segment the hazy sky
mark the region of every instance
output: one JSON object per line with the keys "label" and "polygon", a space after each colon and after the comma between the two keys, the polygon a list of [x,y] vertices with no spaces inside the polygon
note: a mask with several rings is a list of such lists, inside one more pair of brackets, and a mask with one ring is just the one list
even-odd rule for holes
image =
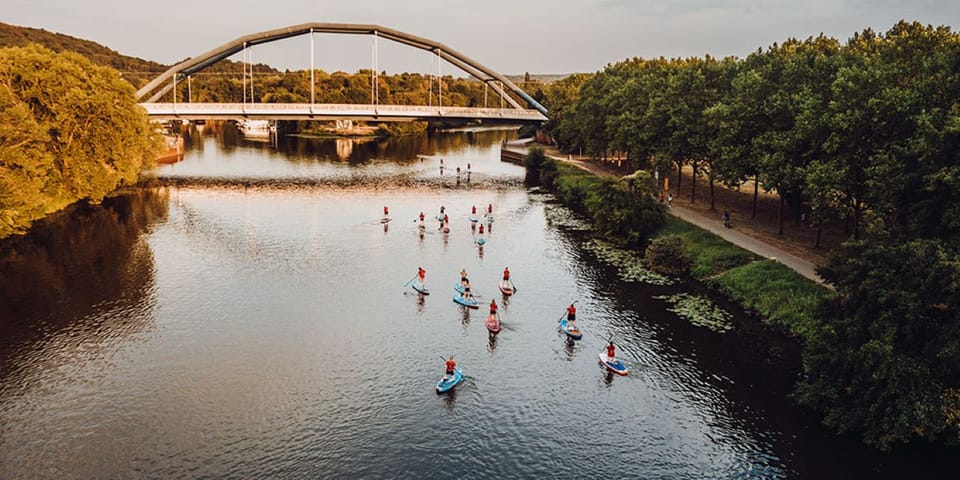
{"label": "hazy sky", "polygon": [[[606,64],[630,57],[729,55],[741,56],[789,37],[805,38],[822,32],[842,40],[867,27],[886,32],[898,19],[916,20],[925,24],[948,25],[955,31],[960,23],[960,0],[483,0],[479,1],[367,0],[196,0],[192,1],[86,0],[2,0],[1,22],[46,29],[98,42],[122,53],[169,64],[198,54],[246,34],[308,22],[373,23],[439,41],[502,73],[561,73],[598,70]],[[330,71],[369,68],[372,59],[370,37],[325,36],[316,40],[316,66]],[[253,49],[253,59],[282,68],[309,68],[309,39],[296,38]],[[430,55],[380,41],[379,68],[390,71],[435,71]]]}

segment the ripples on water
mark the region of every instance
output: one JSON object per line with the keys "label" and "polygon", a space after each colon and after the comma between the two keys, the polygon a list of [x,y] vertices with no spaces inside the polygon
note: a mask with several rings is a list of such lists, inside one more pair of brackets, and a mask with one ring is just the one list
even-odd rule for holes
{"label": "ripples on water", "polygon": [[[262,147],[224,146],[209,137],[181,164],[159,172],[165,186],[72,214],[69,219],[3,250],[0,364],[0,478],[426,478],[781,478],[816,471],[816,479],[861,471],[869,454],[824,435],[783,398],[795,378],[780,363],[796,365],[795,350],[742,330],[719,335],[680,320],[651,297],[689,288],[620,282],[616,268],[598,262],[583,245],[591,239],[578,222],[560,220],[548,198],[517,186],[523,170],[497,161],[497,137],[478,143],[421,144],[412,149],[435,148],[422,162],[364,160],[359,168],[314,159],[324,148],[299,145],[287,157]],[[477,295],[502,302],[503,332],[491,338],[483,325],[485,310],[466,312],[451,302],[452,285],[466,266]],[[437,396],[433,388],[443,369],[440,357],[453,353],[470,378],[449,396]],[[496,218],[481,256],[467,220],[470,205],[494,204]],[[613,337],[632,374],[619,378],[603,371],[595,355]],[[557,321],[571,300],[577,299],[584,340],[571,344],[557,330]],[[413,221],[421,210],[431,219],[446,205],[454,228],[448,237],[436,232],[434,220],[420,236]],[[471,163],[477,181],[458,184],[438,175],[440,155],[447,165]],[[434,294],[423,298],[402,287],[421,265]],[[508,300],[494,294],[503,266],[510,266],[519,292]],[[848,467],[816,467],[815,460],[835,449],[844,452]],[[385,203],[395,219],[384,228],[377,220]]]}

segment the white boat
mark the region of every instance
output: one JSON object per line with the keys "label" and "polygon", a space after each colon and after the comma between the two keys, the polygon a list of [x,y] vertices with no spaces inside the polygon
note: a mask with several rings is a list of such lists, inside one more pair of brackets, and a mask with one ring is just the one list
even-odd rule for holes
{"label": "white boat", "polygon": [[276,132],[276,127],[268,120],[237,120],[237,126],[242,136],[249,139],[269,139],[271,134]]}

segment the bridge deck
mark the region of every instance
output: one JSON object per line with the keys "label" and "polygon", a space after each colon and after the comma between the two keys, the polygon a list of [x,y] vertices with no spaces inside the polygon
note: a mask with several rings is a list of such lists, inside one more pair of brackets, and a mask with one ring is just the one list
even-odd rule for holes
{"label": "bridge deck", "polygon": [[457,120],[477,120],[527,122],[539,122],[548,120],[541,112],[533,109],[454,107],[354,104],[312,104],[226,103],[140,103],[152,119],[161,120],[184,119],[188,120],[245,119],[290,120],[331,120],[347,118],[370,121]]}

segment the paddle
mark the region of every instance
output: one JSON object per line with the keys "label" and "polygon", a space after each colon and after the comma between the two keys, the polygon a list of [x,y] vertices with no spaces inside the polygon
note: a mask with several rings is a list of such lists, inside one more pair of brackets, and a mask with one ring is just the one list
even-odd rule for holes
{"label": "paddle", "polygon": [[415,274],[412,278],[405,283],[403,285],[404,288],[408,286],[413,280],[417,278],[418,275]]}
{"label": "paddle", "polygon": [[511,278],[510,283],[510,284],[513,290],[513,293],[516,293],[518,290]]}

